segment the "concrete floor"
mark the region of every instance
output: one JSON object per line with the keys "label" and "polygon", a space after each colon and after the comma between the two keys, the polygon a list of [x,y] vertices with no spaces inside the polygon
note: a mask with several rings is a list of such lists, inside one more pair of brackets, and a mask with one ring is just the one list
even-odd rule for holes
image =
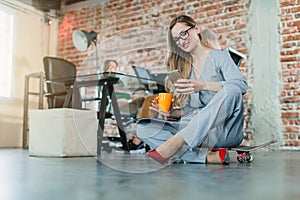
{"label": "concrete floor", "polygon": [[300,200],[300,192],[299,188],[300,180],[300,152],[273,152],[259,151],[254,154],[256,160],[250,164],[240,164],[235,161],[235,153],[231,154],[232,164],[225,166],[219,165],[187,164],[189,165],[175,164],[162,168],[163,167],[144,155],[125,155],[117,152],[114,156],[104,155],[98,160],[93,157],[61,158],[29,157],[27,150],[17,149],[0,149],[0,200],[7,200],[97,200],[116,199],[129,200],[140,199],[145,200],[149,199],[154,200],[200,199],[245,200],[249,199],[278,200]]}

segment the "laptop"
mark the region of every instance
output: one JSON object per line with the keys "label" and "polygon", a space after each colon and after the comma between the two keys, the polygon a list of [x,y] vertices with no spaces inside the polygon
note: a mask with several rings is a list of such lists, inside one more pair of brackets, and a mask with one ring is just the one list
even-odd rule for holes
{"label": "laptop", "polygon": [[150,80],[156,82],[157,88],[157,90],[154,90],[153,93],[165,92],[164,83],[165,77],[166,79],[167,74],[163,73],[159,73],[151,74],[149,70],[147,69],[135,66],[132,66],[133,69],[136,75],[136,76],[140,78],[139,81],[141,84],[145,85],[145,87],[149,89],[148,85]]}
{"label": "laptop", "polygon": [[140,78],[140,80],[139,78],[140,83],[144,84],[148,84],[150,80],[151,82],[153,79],[151,74],[149,70],[147,69],[135,66],[132,66],[133,69],[137,77]]}
{"label": "laptop", "polygon": [[228,51],[231,57],[235,63],[239,68],[240,65],[242,60],[246,58],[247,57],[243,54],[234,49],[230,48],[227,48]]}

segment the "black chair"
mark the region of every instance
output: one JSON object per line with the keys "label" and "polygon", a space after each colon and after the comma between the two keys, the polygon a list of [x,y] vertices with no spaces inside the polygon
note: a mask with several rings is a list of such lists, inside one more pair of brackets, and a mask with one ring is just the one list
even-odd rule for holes
{"label": "black chair", "polygon": [[[45,95],[48,99],[48,108],[54,108],[71,107],[71,99],[68,99],[68,93],[70,88],[71,88],[75,81],[76,75],[76,66],[72,63],[66,60],[60,58],[47,56],[43,58],[43,59],[45,74],[47,90],[47,92]],[[54,81],[50,81],[57,79],[66,79],[60,82]]]}

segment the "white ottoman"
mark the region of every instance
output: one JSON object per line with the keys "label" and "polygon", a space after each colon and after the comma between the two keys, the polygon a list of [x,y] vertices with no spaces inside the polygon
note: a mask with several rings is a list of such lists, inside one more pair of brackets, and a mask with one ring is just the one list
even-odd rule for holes
{"label": "white ottoman", "polygon": [[58,157],[81,156],[95,156],[97,152],[97,129],[98,125],[96,112],[89,110],[81,110],[65,108],[58,108],[60,109],[37,110],[29,110],[29,156],[53,156]]}

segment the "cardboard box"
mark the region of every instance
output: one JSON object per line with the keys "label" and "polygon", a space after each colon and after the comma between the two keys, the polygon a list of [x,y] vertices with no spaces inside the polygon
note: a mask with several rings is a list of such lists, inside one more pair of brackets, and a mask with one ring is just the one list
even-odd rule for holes
{"label": "cardboard box", "polygon": [[89,110],[81,110],[65,108],[58,108],[60,109],[37,110],[29,110],[29,156],[53,156],[58,157],[81,156],[95,156],[97,152],[97,130],[98,124],[96,112]]}

